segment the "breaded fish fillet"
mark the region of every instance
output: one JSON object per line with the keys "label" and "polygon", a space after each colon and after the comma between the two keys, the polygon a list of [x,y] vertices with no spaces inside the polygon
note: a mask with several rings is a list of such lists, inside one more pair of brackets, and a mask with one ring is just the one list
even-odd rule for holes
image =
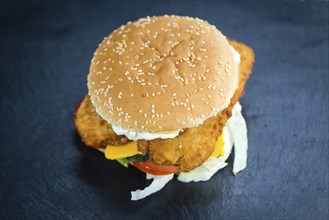
{"label": "breaded fish fillet", "polygon": [[93,105],[91,102],[90,98],[87,94],[81,102],[76,111],[74,119],[75,126],[83,142],[88,146],[99,148],[104,148],[108,145],[119,145],[126,144],[129,140],[124,136],[115,134],[113,130],[112,131],[112,126],[103,119],[97,114]]}
{"label": "breaded fish fillet", "polygon": [[[243,44],[230,39],[229,42],[240,55],[241,60],[239,68],[239,74],[240,74],[238,87],[234,94],[228,107],[215,116],[205,121],[205,123],[195,128],[186,129],[177,137],[170,139],[157,139],[149,141],[139,140],[138,145],[139,150],[145,155],[149,155],[150,159],[157,164],[178,165],[182,172],[187,172],[197,167],[207,160],[213,151],[215,143],[222,130],[232,113],[232,109],[243,93],[245,84],[251,72],[254,61],[254,54],[251,48]],[[84,143],[88,146],[97,147],[106,147],[106,145],[122,145],[129,141],[124,135],[116,135],[109,124],[97,114],[92,104],[88,95],[86,95],[77,111],[75,115],[75,126]]]}
{"label": "breaded fish fillet", "polygon": [[155,164],[178,165],[181,172],[187,172],[197,167],[209,158],[214,149],[215,143],[222,130],[232,113],[232,109],[243,93],[245,84],[251,72],[254,61],[254,54],[251,48],[241,43],[239,43],[233,40],[229,40],[229,42],[240,55],[241,60],[239,68],[239,75],[240,73],[238,87],[234,94],[228,107],[215,116],[205,121],[205,123],[195,128],[186,129],[175,138],[169,139],[157,139],[149,141],[139,140],[138,145],[139,150],[145,154],[149,155],[150,158]]}

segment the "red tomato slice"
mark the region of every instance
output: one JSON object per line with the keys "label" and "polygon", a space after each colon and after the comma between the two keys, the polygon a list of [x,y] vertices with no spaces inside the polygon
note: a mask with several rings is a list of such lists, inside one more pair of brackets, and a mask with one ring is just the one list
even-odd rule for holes
{"label": "red tomato slice", "polygon": [[143,162],[135,161],[131,161],[130,163],[140,170],[146,173],[148,173],[154,175],[166,175],[178,172],[179,170],[180,169],[176,166],[166,165],[158,165],[149,161]]}
{"label": "red tomato slice", "polygon": [[241,94],[240,99],[244,96],[245,92],[245,86],[244,86]]}

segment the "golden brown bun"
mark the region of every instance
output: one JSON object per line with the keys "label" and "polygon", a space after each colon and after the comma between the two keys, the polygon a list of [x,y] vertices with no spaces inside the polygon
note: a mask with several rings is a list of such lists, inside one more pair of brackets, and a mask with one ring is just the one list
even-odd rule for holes
{"label": "golden brown bun", "polygon": [[75,126],[83,142],[88,146],[96,148],[104,148],[108,145],[118,145],[127,143],[129,140],[126,138],[128,137],[116,135],[112,129],[111,125],[109,124],[96,113],[93,105],[92,104],[88,95],[86,95],[81,102],[78,107],[75,114],[74,120]]}
{"label": "golden brown bun", "polygon": [[208,159],[214,149],[214,146],[216,141],[227,121],[231,116],[233,107],[243,94],[245,84],[251,72],[254,61],[254,54],[251,48],[241,43],[231,40],[230,39],[230,43],[240,55],[241,59],[239,70],[239,85],[228,107],[215,116],[205,121],[205,123],[195,128],[187,129],[177,137],[172,139],[157,139],[150,141],[138,141],[139,150],[148,155],[152,161],[158,164],[178,165],[181,172],[187,172],[199,166]]}
{"label": "golden brown bun", "polygon": [[116,30],[101,43],[95,53],[91,63],[88,79],[89,94],[98,114],[111,124],[137,132],[170,132],[186,128],[196,127],[228,106],[237,86],[238,78],[238,67],[227,39],[213,26],[202,20],[187,17],[171,16],[163,16],[161,17],[147,17],[134,22],[130,22]]}

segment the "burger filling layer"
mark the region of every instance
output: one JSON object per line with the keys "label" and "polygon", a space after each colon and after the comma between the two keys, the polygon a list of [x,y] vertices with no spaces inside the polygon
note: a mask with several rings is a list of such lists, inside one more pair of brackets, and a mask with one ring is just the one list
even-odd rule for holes
{"label": "burger filling layer", "polygon": [[231,153],[234,144],[235,157],[233,164],[233,175],[246,168],[248,143],[247,136],[247,129],[245,121],[241,113],[241,106],[239,102],[233,107],[232,116],[227,122],[222,133],[218,138],[215,144],[215,149],[209,158],[200,166],[188,172],[179,172],[178,167],[173,166],[159,165],[153,163],[149,161],[147,156],[141,155],[137,147],[137,142],[133,141],[120,147],[108,145],[105,150],[99,149],[100,151],[105,152],[105,157],[112,160],[116,159],[120,163],[126,167],[130,164],[146,173],[147,179],[153,179],[151,185],[142,190],[138,190],[131,192],[131,200],[137,200],[142,199],[160,190],[173,178],[175,173],[178,175],[177,179],[182,182],[192,182],[207,181],[219,170],[227,166],[226,161]]}

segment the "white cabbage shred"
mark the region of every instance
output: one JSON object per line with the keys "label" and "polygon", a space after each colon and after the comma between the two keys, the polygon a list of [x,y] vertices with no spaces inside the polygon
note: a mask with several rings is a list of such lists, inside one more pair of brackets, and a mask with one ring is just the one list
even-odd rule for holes
{"label": "white cabbage shred", "polygon": [[147,178],[153,178],[151,185],[142,190],[139,189],[131,192],[131,200],[135,201],[138,200],[142,199],[160,190],[172,179],[173,179],[174,174],[170,174],[170,175],[157,176],[153,175],[147,175]]}
{"label": "white cabbage shred", "polygon": [[227,125],[230,131],[230,133],[234,143],[234,152],[235,154],[233,166],[233,174],[235,175],[242,170],[246,168],[247,162],[248,138],[247,140],[247,128],[246,123],[241,112],[242,108],[239,102],[238,102],[235,106],[232,113],[232,117],[228,120]]}

